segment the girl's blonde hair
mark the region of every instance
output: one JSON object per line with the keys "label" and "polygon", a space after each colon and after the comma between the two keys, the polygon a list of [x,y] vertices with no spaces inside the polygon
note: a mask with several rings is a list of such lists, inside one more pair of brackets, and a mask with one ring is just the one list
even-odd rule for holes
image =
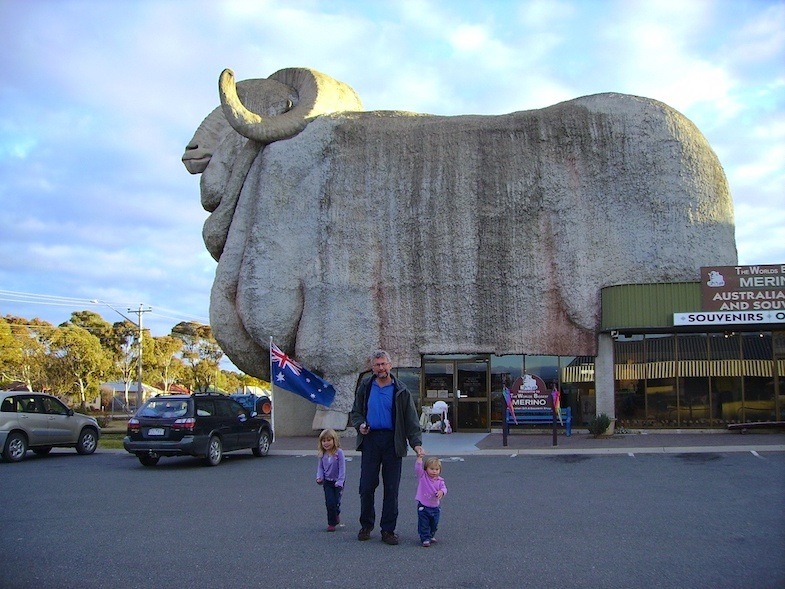
{"label": "girl's blonde hair", "polygon": [[324,450],[322,446],[322,441],[327,438],[331,438],[333,441],[333,449],[331,453],[336,453],[337,449],[340,448],[340,439],[336,431],[328,428],[321,432],[318,438],[318,452],[320,457],[324,454]]}
{"label": "girl's blonde hair", "polygon": [[432,456],[428,456],[424,461],[423,465],[423,469],[427,470],[430,466],[437,466],[440,473],[442,469],[442,465],[441,461],[438,457]]}

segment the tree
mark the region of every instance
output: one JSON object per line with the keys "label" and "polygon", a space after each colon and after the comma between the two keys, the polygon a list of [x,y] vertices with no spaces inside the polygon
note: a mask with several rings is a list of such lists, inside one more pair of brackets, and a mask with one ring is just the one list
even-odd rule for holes
{"label": "tree", "polygon": [[[29,319],[8,315],[0,319],[0,381],[10,382],[19,381],[31,390],[47,391],[74,397],[81,403],[97,394],[102,380],[123,380],[127,396],[131,383],[137,379],[138,327],[133,322],[126,320],[110,324],[93,311],[72,312],[70,320],[57,327],[38,318]],[[194,390],[208,390],[211,386],[232,392],[246,386],[255,386],[268,390],[270,384],[244,374],[219,369],[223,353],[213,337],[211,327],[195,322],[183,322],[173,328],[170,336],[154,337],[146,330],[143,334],[143,376],[147,382],[162,383],[167,393],[173,383],[181,382]]]}
{"label": "tree", "polygon": [[223,356],[223,352],[213,336],[210,326],[201,324],[197,322],[182,322],[173,327],[171,335],[183,341],[182,357],[190,369],[191,381],[191,389],[195,391],[205,391],[215,384],[220,362]]}
{"label": "tree", "polygon": [[7,364],[4,370],[8,371],[9,379],[24,383],[29,390],[48,391],[48,377],[45,366],[50,337],[57,328],[47,322],[37,318],[31,320],[14,316],[7,315],[4,319],[8,326],[22,356],[20,363],[16,364]]}
{"label": "tree", "polygon": [[60,327],[71,325],[81,327],[99,339],[101,346],[108,352],[114,352],[117,343],[112,324],[103,319],[101,315],[93,311],[87,310],[72,312],[70,320],[60,325]]}
{"label": "tree", "polygon": [[169,336],[153,337],[153,358],[150,364],[145,364],[150,367],[150,374],[155,376],[154,381],[162,383],[164,392],[168,393],[171,385],[175,383],[184,371],[184,365],[182,360],[176,356],[182,350],[184,345],[183,340]]}
{"label": "tree", "polygon": [[5,319],[0,320],[0,380],[7,382],[15,380],[19,380],[20,370],[24,358],[21,347],[18,340],[12,334],[11,327]]}
{"label": "tree", "polygon": [[225,370],[221,370],[217,379],[217,384],[219,388],[232,392],[237,391],[244,391],[246,387],[253,387],[259,389],[270,397],[270,383],[254,377],[241,373]]}
{"label": "tree", "polygon": [[124,402],[127,409],[129,400],[130,383],[134,381],[138,376],[138,347],[135,340],[138,336],[138,329],[131,323],[127,321],[113,323],[113,331],[114,337],[117,347],[117,352],[114,356],[114,361],[115,373],[123,383],[124,393]]}
{"label": "tree", "polygon": [[87,395],[97,396],[101,378],[111,367],[111,360],[105,352],[98,338],[83,328],[74,325],[66,324],[56,330],[51,340],[48,358],[48,367],[53,378],[58,384],[57,390],[62,394],[78,398],[81,408],[85,410]]}
{"label": "tree", "polygon": [[[118,380],[123,383],[125,405],[128,406],[131,384],[138,379],[138,327],[134,323],[127,319],[110,324],[99,314],[89,310],[73,312],[69,321],[60,326],[73,325],[83,328],[98,338],[104,351],[111,362],[111,366],[105,375],[105,379]],[[108,397],[106,405],[110,404],[113,399]],[[148,356],[147,351],[143,349],[144,356]],[[143,366],[147,365],[145,361],[143,356]]]}

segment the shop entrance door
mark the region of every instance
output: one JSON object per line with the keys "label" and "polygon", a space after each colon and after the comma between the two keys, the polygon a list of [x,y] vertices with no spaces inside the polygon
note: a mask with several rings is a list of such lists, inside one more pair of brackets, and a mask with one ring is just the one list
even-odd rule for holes
{"label": "shop entrance door", "polygon": [[453,431],[470,432],[490,432],[489,396],[490,384],[490,362],[487,356],[462,357],[458,356],[425,357],[423,363],[424,378],[422,379],[424,386],[421,405],[430,407],[439,400],[448,404],[448,415]]}
{"label": "shop entrance door", "polygon": [[489,360],[485,358],[456,362],[457,408],[457,429],[461,431],[490,431],[489,395],[490,385]]}

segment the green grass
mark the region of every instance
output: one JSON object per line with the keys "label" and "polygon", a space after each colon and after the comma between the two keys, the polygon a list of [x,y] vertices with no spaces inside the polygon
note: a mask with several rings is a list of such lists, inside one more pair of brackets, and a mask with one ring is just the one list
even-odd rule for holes
{"label": "green grass", "polygon": [[102,432],[99,442],[99,449],[123,449],[122,441],[125,435],[125,432]]}

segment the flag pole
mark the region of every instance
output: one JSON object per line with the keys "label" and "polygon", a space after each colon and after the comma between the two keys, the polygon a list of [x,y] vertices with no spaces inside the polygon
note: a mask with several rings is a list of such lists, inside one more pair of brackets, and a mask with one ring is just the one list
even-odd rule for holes
{"label": "flag pole", "polygon": [[271,419],[271,423],[273,431],[273,435],[275,438],[275,410],[276,402],[274,392],[273,375],[272,360],[272,356],[271,351],[273,342],[273,338],[271,335],[269,339],[268,356],[268,360],[269,374],[271,389],[270,389],[272,398]]}

